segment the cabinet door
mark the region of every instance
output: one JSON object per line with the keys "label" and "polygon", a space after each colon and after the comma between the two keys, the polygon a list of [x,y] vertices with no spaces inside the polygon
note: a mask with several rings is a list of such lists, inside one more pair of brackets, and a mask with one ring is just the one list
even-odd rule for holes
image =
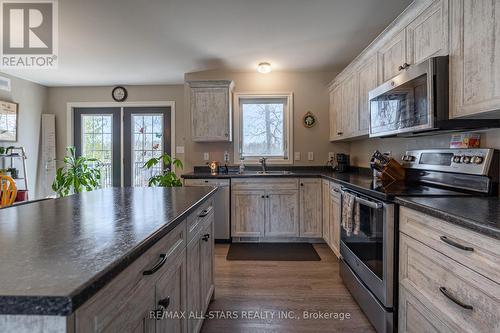
{"label": "cabinet door", "polygon": [[330,92],[329,116],[330,124],[330,141],[334,141],[340,139],[342,136],[342,86],[340,85]]}
{"label": "cabinet door", "polygon": [[206,88],[191,88],[191,103],[192,125],[192,135],[193,141],[201,142],[206,141],[231,141],[230,133],[230,90],[227,88],[214,88],[208,87]]}
{"label": "cabinet door", "polygon": [[179,258],[168,269],[158,280],[155,287],[155,296],[157,309],[163,310],[166,315],[163,319],[156,321],[156,333],[164,332],[183,333],[187,332],[187,320],[179,315],[186,312],[186,251],[183,251]]}
{"label": "cabinet door", "polygon": [[200,233],[197,233],[188,245],[186,250],[187,264],[187,281],[186,285],[188,286],[187,291],[187,312],[188,318],[187,320],[188,332],[191,333],[199,332],[202,322],[199,318],[202,310],[201,281],[201,268],[200,264],[201,260],[201,242]]}
{"label": "cabinet door", "polygon": [[322,204],[321,179],[300,179],[300,237],[322,237]]}
{"label": "cabinet door", "polygon": [[201,248],[201,291],[202,311],[206,311],[211,300],[214,290],[214,228],[213,217],[212,221],[206,225],[201,234],[202,235]]}
{"label": "cabinet door", "polygon": [[354,73],[347,77],[342,84],[342,120],[341,118],[342,127],[341,136],[346,138],[354,136],[357,134],[358,126],[359,126],[358,119],[358,92],[357,75]]}
{"label": "cabinet door", "polygon": [[266,192],[266,200],[267,206],[265,224],[265,236],[274,237],[295,237],[299,236],[299,207],[298,190],[270,190]]}
{"label": "cabinet door", "polygon": [[323,237],[326,243],[330,245],[330,230],[329,221],[330,215],[329,217],[330,199],[330,186],[329,181],[325,180],[322,180],[322,219],[323,233]]}
{"label": "cabinet door", "polygon": [[379,77],[383,83],[384,82],[392,78],[398,74],[400,70],[399,67],[403,65],[406,61],[406,41],[405,30],[403,30],[396,35],[383,46],[378,50],[378,63]]}
{"label": "cabinet door", "polygon": [[407,61],[410,65],[419,63],[433,56],[444,55],[448,54],[448,0],[437,0],[413,21],[406,27],[407,47]]}
{"label": "cabinet door", "polygon": [[240,190],[236,191],[232,190],[231,213],[232,217],[231,221],[232,227],[232,237],[264,237],[264,225],[266,204],[265,197],[265,192],[257,190]]}
{"label": "cabinet door", "polygon": [[341,197],[340,193],[335,191],[336,187],[333,185],[330,192],[330,225],[331,247],[333,252],[334,252],[338,258],[340,254],[340,236],[341,214]]}
{"label": "cabinet door", "polygon": [[462,117],[500,109],[500,37],[500,0],[452,0],[450,4],[450,108],[450,117]]}
{"label": "cabinet door", "polygon": [[369,93],[372,89],[376,88],[378,84],[377,61],[376,57],[374,56],[367,60],[360,68],[358,74],[358,94],[359,92],[358,101],[358,117],[357,122],[358,126],[357,131],[357,135],[359,136],[368,134],[369,126],[370,115],[369,102]]}

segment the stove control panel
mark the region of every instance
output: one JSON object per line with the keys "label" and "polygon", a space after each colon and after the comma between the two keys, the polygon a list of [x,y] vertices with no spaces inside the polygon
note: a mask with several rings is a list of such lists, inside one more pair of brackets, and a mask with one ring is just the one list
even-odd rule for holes
{"label": "stove control panel", "polygon": [[417,150],[407,151],[402,157],[403,165],[407,168],[430,170],[480,175],[488,175],[491,165],[498,154],[494,149],[430,149],[426,150]]}

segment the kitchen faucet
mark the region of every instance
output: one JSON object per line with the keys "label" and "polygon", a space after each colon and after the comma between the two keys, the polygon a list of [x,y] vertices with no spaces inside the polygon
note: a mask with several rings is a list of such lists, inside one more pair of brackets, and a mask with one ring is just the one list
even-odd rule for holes
{"label": "kitchen faucet", "polygon": [[259,160],[260,165],[261,163],[262,168],[262,172],[265,173],[267,172],[266,167],[266,162],[267,158],[263,157],[262,156]]}

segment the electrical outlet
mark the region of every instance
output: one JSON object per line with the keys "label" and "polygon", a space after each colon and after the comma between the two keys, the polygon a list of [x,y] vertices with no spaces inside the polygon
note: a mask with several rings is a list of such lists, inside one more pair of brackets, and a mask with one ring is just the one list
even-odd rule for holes
{"label": "electrical outlet", "polygon": [[308,152],[308,159],[309,161],[313,161],[314,159],[314,153],[312,152]]}
{"label": "electrical outlet", "polygon": [[328,155],[328,159],[329,161],[334,159],[335,157],[335,152],[329,152]]}
{"label": "electrical outlet", "polygon": [[185,149],[184,146],[176,146],[176,153],[180,154],[184,154],[185,153]]}
{"label": "electrical outlet", "polygon": [[224,153],[224,160],[226,163],[229,162],[230,155],[229,154],[226,150]]}
{"label": "electrical outlet", "polygon": [[209,158],[209,154],[208,152],[204,152],[203,155],[204,162],[205,161],[209,161],[210,157]]}
{"label": "electrical outlet", "polygon": [[301,157],[301,153],[299,152],[295,152],[294,155],[294,160],[296,161],[300,161]]}

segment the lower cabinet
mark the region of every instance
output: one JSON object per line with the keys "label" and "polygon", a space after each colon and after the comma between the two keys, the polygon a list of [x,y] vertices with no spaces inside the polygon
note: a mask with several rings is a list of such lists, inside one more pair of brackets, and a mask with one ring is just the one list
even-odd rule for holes
{"label": "lower cabinet", "polygon": [[323,238],[328,245],[330,246],[331,241],[330,240],[330,203],[330,181],[322,179],[322,184],[322,224]]}
{"label": "lower cabinet", "polygon": [[329,200],[329,232],[329,243],[330,247],[337,257],[340,257],[340,249],[341,215],[341,195],[340,188],[336,183],[330,183]]}
{"label": "lower cabinet", "polygon": [[497,274],[500,255],[500,241],[404,207],[400,211],[399,294],[399,332],[500,332],[500,285]]}
{"label": "lower cabinet", "polygon": [[300,178],[300,237],[314,237],[321,238],[323,233],[322,216],[322,180],[313,178],[305,179]]}
{"label": "lower cabinet", "polygon": [[[95,295],[76,310],[74,317],[74,333],[99,332],[187,333],[200,332],[203,316],[213,296],[214,290],[214,243],[213,239],[214,215],[212,200],[203,204],[193,213],[132,263]],[[198,317],[192,321],[186,319],[193,316]]]}
{"label": "lower cabinet", "polygon": [[299,195],[297,190],[268,190],[265,195],[266,205],[266,214],[264,231],[264,235],[268,237],[295,237],[299,236],[299,212],[298,199]]}

